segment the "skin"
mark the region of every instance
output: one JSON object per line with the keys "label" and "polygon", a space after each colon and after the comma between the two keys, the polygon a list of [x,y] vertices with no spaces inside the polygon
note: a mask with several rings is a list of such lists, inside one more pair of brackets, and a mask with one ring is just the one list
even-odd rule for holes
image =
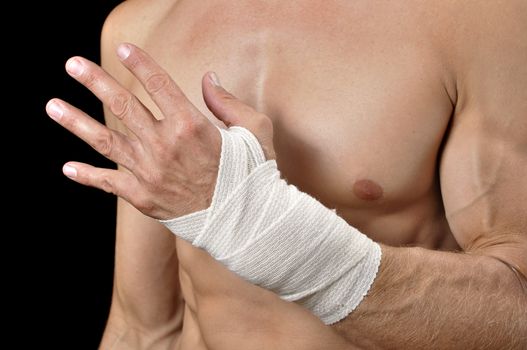
{"label": "skin", "polygon": [[[153,5],[142,0],[129,0],[110,14],[102,34],[103,66],[110,76],[88,61],[75,57],[85,71],[76,77],[105,103],[108,126],[119,131],[108,144],[109,131],[65,102],[54,100],[64,111],[56,121],[123,166],[119,172],[100,170],[78,163],[69,163],[78,173],[72,179],[123,196],[119,199],[114,297],[101,349],[292,349],[405,348],[522,349],[527,343],[527,214],[527,67],[527,7],[524,2],[415,2],[402,7],[391,2],[257,2],[203,2],[160,0]],[[207,207],[214,184],[220,144],[213,123],[247,126],[261,141],[268,157],[276,157],[284,178],[333,208],[352,225],[382,244],[383,256],[380,271],[368,295],[354,312],[335,325],[325,326],[300,306],[282,301],[272,293],[242,281],[203,252],[176,238],[144,213],[159,218],[169,218]],[[135,46],[123,62],[114,54],[123,40],[143,47],[180,87],[167,78],[148,79],[159,67]],[[215,86],[204,72],[216,70],[228,92]]]}

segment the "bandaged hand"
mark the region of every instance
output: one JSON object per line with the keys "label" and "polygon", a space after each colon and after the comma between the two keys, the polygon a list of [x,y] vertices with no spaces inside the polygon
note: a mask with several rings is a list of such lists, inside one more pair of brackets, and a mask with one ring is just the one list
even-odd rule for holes
{"label": "bandaged hand", "polygon": [[217,260],[248,281],[275,292],[284,300],[295,301],[309,309],[328,325],[334,323],[345,317],[360,303],[372,284],[380,263],[381,251],[379,246],[313,198],[288,184],[281,177],[274,160],[267,160],[257,138],[244,128],[233,127],[228,130],[222,130],[222,150],[218,178],[211,206],[207,209],[174,219],[162,221],[174,234],[205,250]]}
{"label": "bandaged hand", "polygon": [[96,65],[82,58],[68,60],[67,69],[72,76],[91,90],[130,131],[130,137],[111,130],[65,102],[57,99],[51,100],[47,106],[48,113],[53,119],[92,146],[100,153],[122,166],[120,170],[103,169],[76,162],[68,162],[63,169],[65,175],[82,184],[96,187],[120,196],[146,215],[159,219],[176,235],[207,251],[210,255],[247,281],[273,291],[285,300],[294,301],[308,308],[326,324],[337,322],[355,309],[368,291],[376,276],[381,257],[380,247],[313,198],[283,181],[276,166],[272,144],[272,124],[270,119],[237,100],[220,87],[216,77],[208,73],[203,80],[204,99],[211,112],[231,129],[221,130],[214,125],[191,104],[173,80],[146,53],[130,44],[121,45],[118,52],[122,62],[139,80],[163,114],[164,120],[156,120],[151,112],[132,94]]}

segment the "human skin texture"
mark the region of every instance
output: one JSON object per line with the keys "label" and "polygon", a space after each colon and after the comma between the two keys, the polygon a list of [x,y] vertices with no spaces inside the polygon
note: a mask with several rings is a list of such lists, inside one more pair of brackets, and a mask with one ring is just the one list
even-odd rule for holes
{"label": "human skin texture", "polygon": [[[201,2],[128,0],[109,16],[102,35],[103,66],[120,84],[87,60],[75,58],[85,71],[76,77],[106,103],[107,126],[121,132],[108,143],[108,130],[61,100],[57,102],[64,111],[57,121],[118,163],[127,185],[119,187],[106,172],[102,177],[85,165],[70,163],[78,171],[74,180],[125,196],[119,200],[114,295],[102,349],[319,349],[378,348],[521,349],[526,346],[527,322],[527,230],[527,4],[523,2],[412,2],[403,4],[384,1]],[[158,219],[206,208],[213,188],[219,153],[219,138],[203,115],[213,122],[247,126],[259,139],[271,158],[274,153],[285,179],[332,208],[350,224],[383,245],[381,268],[370,292],[357,309],[336,325],[326,326],[297,304],[284,302],[270,292],[244,282],[205,253],[180,240],[129,204]],[[180,87],[161,75],[152,75],[157,66],[132,45],[129,57],[120,61],[115,51],[124,40],[144,48]],[[212,83],[206,71],[217,71],[225,88],[237,98]],[[178,170],[188,191],[178,189],[175,181],[165,181]],[[165,159],[181,159],[200,159],[201,170],[190,160],[179,166]],[[150,178],[138,169],[154,169],[169,175]],[[136,78],[142,79],[150,96]],[[133,101],[127,91],[144,104]]]}

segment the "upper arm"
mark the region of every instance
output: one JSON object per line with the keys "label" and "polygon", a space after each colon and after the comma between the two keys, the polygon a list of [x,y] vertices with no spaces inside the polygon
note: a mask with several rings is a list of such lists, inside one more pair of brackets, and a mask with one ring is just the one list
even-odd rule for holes
{"label": "upper arm", "polygon": [[[138,26],[135,28],[128,23],[133,23],[133,18],[135,14],[134,7],[134,1],[125,1],[116,7],[107,17],[103,26],[101,37],[101,66],[104,69],[125,87],[132,81],[133,77],[119,61],[116,52],[118,45],[123,42],[131,42],[135,44],[141,40]],[[104,112],[106,124],[112,129],[127,133],[125,126],[104,106]]]}
{"label": "upper arm", "polygon": [[[144,15],[146,11],[144,1],[138,0],[128,0],[117,6],[108,16],[104,24],[101,35],[101,66],[123,86],[129,88],[135,78],[121,63],[116,54],[117,46],[124,42],[129,42],[141,46],[147,40],[144,28],[148,26],[148,23],[141,23],[137,20],[138,14]],[[169,231],[155,220],[146,216],[131,206],[126,206],[126,210],[123,209],[118,212],[118,216],[123,217],[120,221],[126,228],[134,230],[138,227],[142,229],[149,226],[151,230],[161,231],[165,234]],[[117,130],[125,134],[129,133],[125,125],[104,105],[104,113],[106,125],[112,129]],[[130,222],[128,225],[126,217],[130,217]],[[141,225],[137,225],[139,220],[142,221]]]}
{"label": "upper arm", "polygon": [[458,243],[466,251],[477,252],[498,258],[527,276],[527,2],[511,1],[498,5],[494,4],[479,12],[472,13],[472,18],[465,21],[466,28],[460,28],[456,54],[458,99],[451,129],[445,144],[440,164],[441,186],[447,218]]}
{"label": "upper arm", "polygon": [[[144,27],[148,24],[138,23],[137,18],[139,13],[144,13],[142,1],[128,0],[117,6],[108,16],[104,24],[101,35],[101,66],[121,84],[127,89],[134,79],[133,75],[123,66],[116,55],[116,51],[119,44],[123,42],[129,42],[140,46],[146,40]],[[162,225],[155,220],[146,216],[131,206],[122,206],[122,209],[118,213],[119,218],[118,223],[122,223],[123,229],[130,230],[143,230],[147,228],[167,234],[168,230]],[[128,130],[122,122],[110,112],[111,111],[104,105],[104,113],[106,125],[112,129],[128,134]],[[118,231],[121,227],[118,224]],[[119,199],[120,202],[124,200]]]}
{"label": "upper arm", "polygon": [[[175,243],[175,237],[162,225],[158,221],[144,215],[135,208],[119,198],[117,214],[117,223],[114,297],[118,298],[119,304],[127,315],[131,315],[145,326],[156,326],[160,321],[162,326],[166,319],[172,317],[179,317],[177,313],[181,311],[179,294],[178,265]],[[108,17],[104,25],[101,38],[101,56],[102,67],[125,87],[129,86],[132,76],[121,64],[116,55],[116,47],[124,41],[141,45],[141,27],[133,19],[139,15],[135,7],[138,1],[126,1],[115,9]],[[105,114],[106,124],[111,128],[127,134],[127,128],[105,107]]]}

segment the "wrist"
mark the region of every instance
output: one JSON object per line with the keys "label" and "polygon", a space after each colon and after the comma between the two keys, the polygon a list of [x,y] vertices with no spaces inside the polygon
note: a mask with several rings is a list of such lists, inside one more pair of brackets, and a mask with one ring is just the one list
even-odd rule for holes
{"label": "wrist", "polygon": [[379,245],[351,226],[315,199],[288,184],[281,177],[274,160],[266,161],[256,138],[246,130],[240,128],[223,132],[222,156],[216,187],[211,206],[205,211],[189,216],[163,222],[172,232],[205,250],[218,261],[249,282],[274,292],[286,301],[296,301],[310,310],[326,324],[337,322],[355,309],[369,290],[377,273],[381,257],[381,250]]}

